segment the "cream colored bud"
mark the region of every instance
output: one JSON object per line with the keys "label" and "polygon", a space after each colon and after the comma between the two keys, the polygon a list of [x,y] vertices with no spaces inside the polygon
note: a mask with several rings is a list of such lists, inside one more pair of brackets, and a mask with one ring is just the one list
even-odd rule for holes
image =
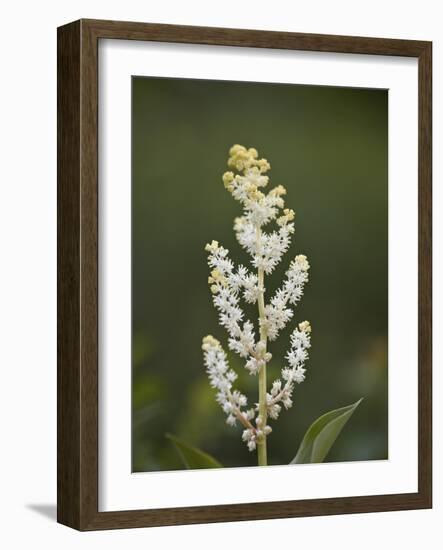
{"label": "cream colored bud", "polygon": [[218,241],[213,240],[210,245],[209,243],[205,245],[205,250],[208,252],[213,253],[218,249],[219,245]]}
{"label": "cream colored bud", "polygon": [[211,347],[220,347],[220,342],[211,335],[208,335],[203,338],[202,343],[202,348],[204,351],[208,351]]}
{"label": "cream colored bud", "polygon": [[295,260],[299,267],[301,269],[304,271],[308,271],[310,267],[310,265],[305,255],[301,254],[302,255],[297,255],[295,258]]}
{"label": "cream colored bud", "polygon": [[270,163],[267,160],[263,158],[264,159],[259,159],[256,163],[259,168],[261,173],[264,173],[271,169]]}
{"label": "cream colored bud", "polygon": [[275,196],[279,196],[286,195],[287,192],[285,187],[281,185],[278,185],[270,191],[270,195]]}
{"label": "cream colored bud", "polygon": [[244,146],[237,144],[235,144],[230,148],[229,153],[230,156],[233,156],[239,153],[240,152],[246,152],[246,148]]}
{"label": "cream colored bud", "polygon": [[312,329],[310,324],[309,321],[304,321],[300,323],[299,324],[298,326],[300,330],[307,333],[311,333]]}
{"label": "cream colored bud", "polygon": [[222,178],[225,188],[229,190],[230,191],[232,191],[233,188],[232,183],[234,181],[234,177],[235,177],[233,172],[228,171],[223,174]]}

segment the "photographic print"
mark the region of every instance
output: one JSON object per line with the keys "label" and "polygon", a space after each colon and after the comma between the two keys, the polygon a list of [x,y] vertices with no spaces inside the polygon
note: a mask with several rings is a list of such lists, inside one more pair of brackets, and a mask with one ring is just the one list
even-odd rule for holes
{"label": "photographic print", "polygon": [[132,469],[136,472],[207,468],[269,466],[310,463],[384,460],[388,458],[388,90],[283,84],[139,77],[132,77]]}
{"label": "photographic print", "polygon": [[57,521],[80,530],[92,530],[432,508],[432,42],[422,41],[81,19],[58,28],[58,218]]}

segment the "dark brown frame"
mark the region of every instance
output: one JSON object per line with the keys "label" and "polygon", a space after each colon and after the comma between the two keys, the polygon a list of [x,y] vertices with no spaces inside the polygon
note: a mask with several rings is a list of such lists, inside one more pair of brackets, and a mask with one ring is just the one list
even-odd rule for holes
{"label": "dark brown frame", "polygon": [[[58,484],[58,522],[80,530],[91,530],[338,514],[428,508],[432,507],[432,376],[431,365],[432,281],[431,269],[432,135],[432,42],[308,34],[91,20],[80,20],[58,28]],[[98,158],[98,40],[103,38],[328,52],[417,57],[419,67],[419,156],[418,179],[419,207],[419,388],[418,493],[288,501],[108,512],[98,512],[98,204],[97,170]]]}

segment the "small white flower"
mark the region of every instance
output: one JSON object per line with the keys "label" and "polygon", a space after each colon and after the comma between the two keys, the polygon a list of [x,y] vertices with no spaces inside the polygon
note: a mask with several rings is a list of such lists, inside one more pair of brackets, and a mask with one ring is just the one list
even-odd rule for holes
{"label": "small white flower", "polygon": [[292,407],[293,402],[290,396],[291,395],[286,394],[281,400],[285,408],[288,409]]}
{"label": "small white flower", "polygon": [[271,393],[271,396],[274,397],[281,391],[281,380],[278,379],[273,382]]}
{"label": "small white flower", "polygon": [[299,323],[299,327],[295,329],[291,335],[291,347],[286,356],[290,367],[284,367],[281,372],[282,378],[286,382],[282,388],[280,380],[276,380],[273,385],[268,401],[268,411],[272,410],[272,414],[276,415],[275,405],[280,402],[287,409],[293,406],[292,395],[294,388],[294,383],[299,384],[305,380],[305,372],[304,363],[308,358],[308,353],[307,351],[310,347],[310,336],[311,328],[309,322]]}
{"label": "small white flower", "polygon": [[256,449],[256,434],[253,430],[249,429],[247,429],[243,431],[242,436],[242,440],[247,443],[247,444],[249,451],[252,451]]}
{"label": "small white flower", "polygon": [[252,357],[250,357],[247,362],[246,361],[245,368],[251,373],[249,374],[255,375],[257,374],[261,365],[260,366],[260,361]]}
{"label": "small white flower", "polygon": [[293,380],[298,383],[300,383],[304,381],[305,379],[305,369],[302,367],[297,367],[293,372]]}
{"label": "small white flower", "polygon": [[230,414],[231,415],[228,415],[226,419],[226,423],[231,426],[234,426],[236,424],[236,420],[235,416]]}
{"label": "small white flower", "polygon": [[242,413],[245,419],[250,421],[254,419],[255,415],[255,413],[254,409],[251,408],[246,411]]}
{"label": "small white flower", "polygon": [[281,411],[281,407],[279,404],[273,403],[269,405],[268,406],[268,414],[271,419],[276,420],[278,417]]}
{"label": "small white flower", "polygon": [[232,390],[232,385],[237,377],[236,373],[228,367],[226,355],[219,342],[213,337],[209,335],[203,339],[202,347],[204,354],[204,361],[209,378],[211,386],[218,390],[216,399],[227,416],[227,424],[234,425],[236,421],[236,413],[242,414],[242,407],[247,406],[247,397],[237,390]]}

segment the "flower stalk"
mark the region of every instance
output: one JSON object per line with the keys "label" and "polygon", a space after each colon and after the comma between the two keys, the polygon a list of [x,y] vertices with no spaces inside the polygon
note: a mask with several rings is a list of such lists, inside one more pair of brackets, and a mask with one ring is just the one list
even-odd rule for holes
{"label": "flower stalk", "polygon": [[[265,327],[266,316],[265,312],[264,293],[264,270],[259,268],[258,271],[258,307],[259,313],[260,339],[264,344],[264,351],[266,354],[267,342],[267,337]],[[267,402],[266,398],[267,392],[267,379],[266,372],[267,366],[264,362],[259,371],[259,413],[260,423],[265,427],[267,423]],[[267,466],[267,435],[263,432],[257,440],[258,466]],[[257,229],[258,240],[260,240],[261,229]]]}
{"label": "flower stalk", "polygon": [[[281,374],[283,381],[275,379],[269,392],[267,380],[267,365],[272,357],[268,350],[268,342],[275,340],[280,332],[293,317],[293,309],[303,294],[304,286],[308,279],[309,263],[304,255],[295,256],[286,273],[286,278],[269,303],[265,303],[265,275],[272,273],[289,247],[291,236],[294,232],[294,211],[284,207],[285,188],[280,185],[272,189],[266,194],[260,190],[268,185],[269,177],[265,174],[271,167],[266,159],[259,159],[256,149],[235,145],[230,150],[228,166],[239,173],[227,172],[222,176],[225,187],[243,206],[243,215],[235,219],[234,228],[238,242],[252,257],[251,263],[256,270],[256,274],[241,265],[236,268],[228,256],[229,251],[213,241],[205,246],[211,271],[208,280],[214,304],[219,313],[219,322],[229,332],[228,347],[245,359],[245,367],[249,374],[258,376],[258,403],[247,409],[247,397],[232,387],[238,375],[229,367],[226,354],[217,339],[207,335],[203,340],[204,361],[211,385],[217,390],[216,399],[227,416],[226,422],[234,426],[238,421],[244,428],[242,438],[251,452],[257,450],[258,465],[267,466],[267,436],[273,431],[267,420],[277,420],[283,406],[287,409],[292,406],[292,396],[295,383],[301,383],[305,377],[304,364],[308,357],[311,327],[307,321],[298,324],[291,334],[291,347],[286,356],[289,365],[283,368]],[[256,340],[254,323],[246,319],[240,304],[240,297],[248,303],[257,303],[259,336]],[[269,233],[262,229],[273,220],[277,223],[277,229]]]}

